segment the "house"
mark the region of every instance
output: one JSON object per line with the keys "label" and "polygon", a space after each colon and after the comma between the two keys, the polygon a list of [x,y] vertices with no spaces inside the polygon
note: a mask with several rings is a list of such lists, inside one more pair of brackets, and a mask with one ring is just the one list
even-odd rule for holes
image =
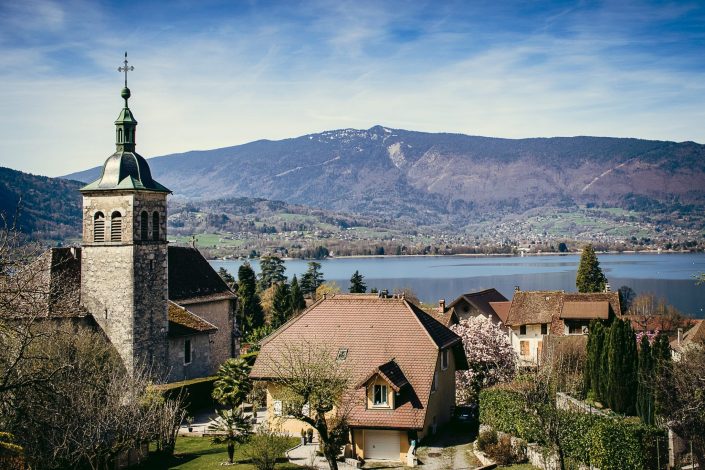
{"label": "house", "polygon": [[705,347],[705,320],[695,320],[695,325],[693,326],[684,333],[679,329],[677,337],[670,343],[673,360],[679,361],[683,353],[683,352],[689,348],[698,347]]}
{"label": "house", "polygon": [[195,247],[170,247],[167,241],[167,196],[172,192],[153,179],[147,161],[135,151],[135,133],[137,122],[128,105],[130,90],[124,87],[121,94],[125,104],[116,121],[116,151],[104,162],[100,178],[80,189],[83,197],[83,235],[80,247],[50,249],[37,259],[30,271],[41,271],[32,280],[38,288],[36,297],[43,302],[41,317],[79,323],[100,330],[113,346],[130,373],[143,365],[150,366],[157,380],[176,381],[211,375],[225,359],[238,356],[236,305],[236,297]]}
{"label": "house", "polygon": [[282,416],[281,394],[274,379],[277,353],[301,341],[324,344],[350,368],[352,388],[350,392],[355,397],[349,414],[350,440],[345,455],[365,459],[406,460],[412,442],[430,435],[451,419],[455,403],[455,371],[468,369],[461,338],[421,309],[400,296],[390,296],[374,294],[336,294],[323,298],[263,340],[260,352],[250,376],[267,383],[267,408],[268,420],[276,422],[287,432],[296,436],[305,425],[301,422]]}
{"label": "house", "polygon": [[586,293],[566,293],[562,291],[526,291],[516,290],[509,306],[506,323],[512,345],[519,357],[520,363],[526,365],[537,364],[541,357],[546,337],[550,335],[560,336],[577,335],[587,335],[589,323],[593,320],[605,320],[621,314],[618,292]]}
{"label": "house", "polygon": [[448,305],[448,309],[454,311],[458,321],[482,315],[490,319],[495,324],[506,322],[506,309],[495,310],[492,304],[501,304],[509,300],[495,289],[491,288],[480,291],[467,293],[460,296]]}

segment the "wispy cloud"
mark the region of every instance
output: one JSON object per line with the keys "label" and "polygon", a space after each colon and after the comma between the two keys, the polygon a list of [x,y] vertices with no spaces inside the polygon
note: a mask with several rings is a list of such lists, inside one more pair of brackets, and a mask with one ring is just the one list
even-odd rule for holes
{"label": "wispy cloud", "polygon": [[263,138],[283,138],[333,128],[383,126],[511,137],[591,134],[705,142],[705,57],[705,8],[697,3],[608,2],[599,7],[592,4],[427,2],[400,3],[351,1],[271,2],[226,2],[110,3],[37,1],[0,5],[0,52],[2,59],[0,98],[9,112],[0,114],[0,165],[54,176],[98,164],[111,152],[113,136],[112,122],[120,109],[118,64],[125,49],[136,69],[130,80],[133,93],[131,105],[139,121],[138,149],[146,157],[187,150],[221,147]]}

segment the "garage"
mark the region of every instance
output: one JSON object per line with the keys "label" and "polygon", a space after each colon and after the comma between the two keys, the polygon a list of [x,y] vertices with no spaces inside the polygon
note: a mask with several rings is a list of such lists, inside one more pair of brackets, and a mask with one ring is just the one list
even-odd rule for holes
{"label": "garage", "polygon": [[400,435],[399,431],[371,430],[364,430],[364,455],[365,459],[387,460],[400,460]]}

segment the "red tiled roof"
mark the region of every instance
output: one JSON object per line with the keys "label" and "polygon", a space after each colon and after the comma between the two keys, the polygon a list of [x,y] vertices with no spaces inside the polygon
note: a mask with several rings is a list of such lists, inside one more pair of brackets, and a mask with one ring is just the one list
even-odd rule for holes
{"label": "red tiled roof", "polygon": [[502,322],[502,323],[506,323],[512,302],[510,301],[502,301],[500,302],[490,302],[489,304],[492,309]]}
{"label": "red tiled roof", "polygon": [[577,302],[573,301],[569,302],[564,301],[562,311],[561,309],[560,318],[565,319],[600,319],[607,320],[609,317],[609,302],[605,301],[600,301],[592,302],[588,301],[584,302]]}
{"label": "red tiled roof", "polygon": [[689,344],[700,343],[705,343],[705,320],[695,320],[695,325],[686,331],[683,335],[679,343],[677,338],[670,342],[673,349],[678,350]]}
{"label": "red tiled roof", "polygon": [[196,334],[206,333],[215,331],[219,329],[209,322],[195,314],[171,301],[168,301],[168,318],[169,324],[168,335],[171,337],[188,336]]}
{"label": "red tiled roof", "polygon": [[446,347],[452,347],[460,370],[467,367],[461,338],[417,307],[402,298],[381,298],[376,295],[356,296],[337,294],[317,302],[264,340],[258,357],[251,372],[252,378],[265,380],[275,378],[276,356],[288,344],[302,342],[319,342],[332,350],[348,349],[346,361],[351,368],[353,386],[370,376],[370,370],[374,368],[393,375],[388,379],[398,381],[392,366],[384,367],[393,361],[411,386],[402,387],[394,411],[368,410],[364,404],[365,389],[354,391],[359,397],[359,404],[355,404],[350,415],[351,426],[384,427],[404,429],[422,429],[439,351]]}
{"label": "red tiled roof", "polygon": [[607,319],[611,315],[621,316],[618,292],[583,293],[566,293],[562,291],[517,291],[514,295],[506,322],[510,326],[516,326],[530,324],[551,323],[553,318],[578,319],[589,319],[598,318]]}

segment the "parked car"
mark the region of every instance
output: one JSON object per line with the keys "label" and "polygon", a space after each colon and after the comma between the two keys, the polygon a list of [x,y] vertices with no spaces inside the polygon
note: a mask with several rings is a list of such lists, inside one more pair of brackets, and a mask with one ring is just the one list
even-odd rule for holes
{"label": "parked car", "polygon": [[467,405],[457,406],[455,410],[454,419],[457,424],[465,425],[470,426],[474,425],[478,423],[479,417],[479,407],[477,403],[472,403]]}

